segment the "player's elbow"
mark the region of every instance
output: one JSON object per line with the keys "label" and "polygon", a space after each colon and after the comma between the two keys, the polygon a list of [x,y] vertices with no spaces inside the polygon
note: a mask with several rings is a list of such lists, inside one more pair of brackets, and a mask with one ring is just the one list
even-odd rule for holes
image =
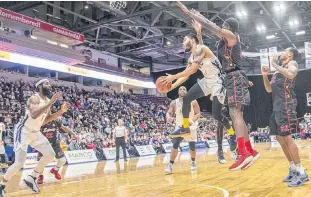
{"label": "player's elbow", "polygon": [[296,77],[296,74],[290,73],[289,72],[288,77],[291,81],[292,80]]}

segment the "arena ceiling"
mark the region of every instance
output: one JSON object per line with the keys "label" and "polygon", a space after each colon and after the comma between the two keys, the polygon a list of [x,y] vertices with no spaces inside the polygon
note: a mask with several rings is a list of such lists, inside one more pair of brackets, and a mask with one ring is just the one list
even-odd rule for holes
{"label": "arena ceiling", "polygon": [[[179,9],[175,6],[174,2],[162,1],[127,1],[125,8],[117,9],[113,9],[110,5],[108,1],[93,1],[81,2],[77,1],[43,2],[20,2],[0,2],[0,7],[43,20],[84,34],[86,38],[86,42],[82,45],[87,45],[95,49],[105,51],[133,59],[148,62],[167,64],[168,69],[173,69],[184,64],[187,57],[182,48],[182,44],[183,36],[190,33],[194,33],[191,27],[191,20]],[[258,53],[260,48],[264,48],[274,46],[278,46],[279,50],[292,46],[299,48],[303,48],[305,41],[311,40],[311,2],[298,1],[292,2],[274,2],[252,1],[235,2],[227,1],[212,1],[192,2],[188,1],[183,3],[189,8],[193,8],[198,10],[205,16],[220,26],[225,18],[234,17],[240,21],[240,33],[243,46],[243,51]],[[204,41],[213,49],[218,39],[207,31],[204,31]],[[258,58],[245,57],[251,67]],[[296,35],[296,32],[306,31],[304,34]],[[272,39],[267,39],[267,36],[272,36]]]}

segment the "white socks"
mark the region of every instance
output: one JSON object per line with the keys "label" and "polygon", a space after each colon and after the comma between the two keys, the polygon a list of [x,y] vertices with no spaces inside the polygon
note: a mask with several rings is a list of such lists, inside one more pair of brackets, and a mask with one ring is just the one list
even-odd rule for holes
{"label": "white socks", "polygon": [[300,173],[301,174],[305,174],[305,170],[302,164],[300,163],[296,165],[296,171]]}
{"label": "white socks", "polygon": [[296,171],[296,166],[292,160],[289,164],[289,167],[291,171]]}

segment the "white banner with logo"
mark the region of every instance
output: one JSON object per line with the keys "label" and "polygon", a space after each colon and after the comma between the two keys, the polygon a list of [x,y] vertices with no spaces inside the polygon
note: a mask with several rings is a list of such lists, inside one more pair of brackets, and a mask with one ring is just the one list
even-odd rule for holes
{"label": "white banner with logo", "polygon": [[154,155],[156,154],[155,150],[153,149],[152,145],[146,145],[142,146],[135,146],[135,147],[138,152],[139,156]]}
{"label": "white banner with logo", "polygon": [[98,161],[97,157],[96,157],[95,153],[92,149],[89,149],[85,150],[80,150],[70,151],[66,151],[65,154],[68,164],[73,164],[77,163],[90,162]]}
{"label": "white banner with logo", "polygon": [[[34,168],[36,167],[38,163],[37,159],[38,155],[38,153],[27,153],[26,160],[23,167],[25,169],[30,168]],[[53,162],[48,164],[47,166],[55,166],[57,163],[57,159],[56,161],[55,157]]]}
{"label": "white banner with logo", "polygon": [[311,67],[311,42],[305,42],[305,58],[306,62],[305,64],[306,68]]}
{"label": "white banner with logo", "polygon": [[[162,144],[163,149],[165,153],[171,153],[172,147],[173,147],[173,143],[169,143],[165,144]],[[179,153],[180,151],[180,149],[178,148]]]}
{"label": "white banner with logo", "polygon": [[271,61],[272,61],[272,57],[275,55],[277,55],[277,47],[270,47],[269,50],[270,66],[270,71],[276,71],[276,69],[272,66]]}
{"label": "white banner with logo", "polygon": [[268,53],[268,49],[260,49],[260,57],[261,69],[263,66],[270,67]]}
{"label": "white banner with logo", "polygon": [[[113,148],[103,148],[103,150],[105,157],[107,160],[116,159],[116,149],[115,147]],[[123,155],[123,150],[124,149],[120,148],[120,159],[124,158]],[[127,158],[129,158],[129,154],[127,150],[126,149]]]}
{"label": "white banner with logo", "polygon": [[229,142],[225,139],[224,138],[222,145],[225,146],[229,146]]}
{"label": "white banner with logo", "polygon": [[218,147],[217,142],[214,140],[207,140],[206,143],[207,143],[207,147],[210,148]]}
{"label": "white banner with logo", "polygon": [[274,136],[270,136],[271,144],[271,146],[272,148],[276,148],[281,147],[279,143],[276,139],[276,136],[272,135]]}
{"label": "white banner with logo", "polygon": [[306,93],[307,102],[307,106],[311,106],[311,91],[310,93]]}

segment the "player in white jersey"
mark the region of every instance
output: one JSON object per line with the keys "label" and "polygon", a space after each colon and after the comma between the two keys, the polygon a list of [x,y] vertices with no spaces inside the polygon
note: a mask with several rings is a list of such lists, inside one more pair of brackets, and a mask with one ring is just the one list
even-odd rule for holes
{"label": "player in white jersey", "polygon": [[55,158],[55,153],[48,140],[43,135],[40,131],[41,126],[56,119],[64,113],[69,109],[69,103],[65,102],[61,107],[59,111],[53,114],[50,113],[50,107],[60,98],[61,94],[60,92],[55,93],[50,100],[46,97],[51,94],[51,87],[50,83],[48,79],[42,79],[36,83],[37,93],[33,95],[28,99],[26,109],[25,117],[15,126],[14,137],[14,142],[15,160],[14,164],[9,167],[0,185],[0,197],[4,197],[5,194],[4,191],[5,186],[10,179],[22,168],[25,162],[26,158],[28,145],[29,145],[37,150],[42,153],[43,156],[39,162],[37,166],[31,174],[24,179],[25,184],[34,192],[39,193],[40,191],[36,182],[37,176],[42,173],[46,165],[51,162]]}
{"label": "player in white jersey", "polygon": [[[213,117],[223,125],[227,130],[229,135],[232,136],[230,142],[231,147],[231,151],[236,151],[236,143],[233,129],[228,120],[221,112],[225,100],[226,92],[224,81],[225,74],[221,64],[217,58],[213,53],[207,46],[203,45],[203,41],[198,39],[197,35],[189,35],[184,38],[183,46],[186,52],[191,51],[191,55],[188,60],[188,64],[187,68],[183,71],[174,75],[169,75],[165,77],[163,81],[167,83],[177,80],[172,86],[171,90],[176,88],[183,83],[193,74],[200,70],[204,77],[198,81],[198,83],[191,87],[187,94],[184,96],[182,109],[183,117],[182,126],[175,131],[171,133],[170,137],[177,137],[190,135],[189,122],[189,115],[191,107],[191,102],[199,98],[206,96],[211,95],[212,105],[212,113]],[[197,23],[193,21],[193,26],[196,30],[199,35],[201,31],[201,26]]]}
{"label": "player in white jersey", "polygon": [[3,122],[0,122],[0,151],[1,163],[0,163],[2,170],[3,174],[5,172],[5,168],[9,167],[8,166],[5,161],[5,153],[4,142],[2,138],[3,134],[3,132],[7,131],[6,130],[5,125]]}
{"label": "player in white jersey", "polygon": [[[190,152],[191,160],[191,171],[196,170],[196,165],[195,161],[196,155],[195,145],[197,141],[197,121],[200,117],[200,108],[196,100],[195,100],[191,102],[191,108],[189,118],[191,135],[187,137],[186,138],[186,139],[189,143]],[[187,89],[183,86],[181,86],[178,91],[179,97],[171,102],[169,109],[166,114],[166,118],[168,123],[173,123],[174,121],[173,115],[175,114],[176,116],[175,122],[176,128],[180,127],[182,124],[183,115],[182,114],[182,108],[183,98],[186,94],[187,93]],[[166,170],[165,171],[166,174],[171,174],[173,169],[173,165],[175,160],[178,153],[178,148],[183,140],[185,138],[181,137],[177,137],[172,139],[173,144],[170,156],[170,162]]]}

